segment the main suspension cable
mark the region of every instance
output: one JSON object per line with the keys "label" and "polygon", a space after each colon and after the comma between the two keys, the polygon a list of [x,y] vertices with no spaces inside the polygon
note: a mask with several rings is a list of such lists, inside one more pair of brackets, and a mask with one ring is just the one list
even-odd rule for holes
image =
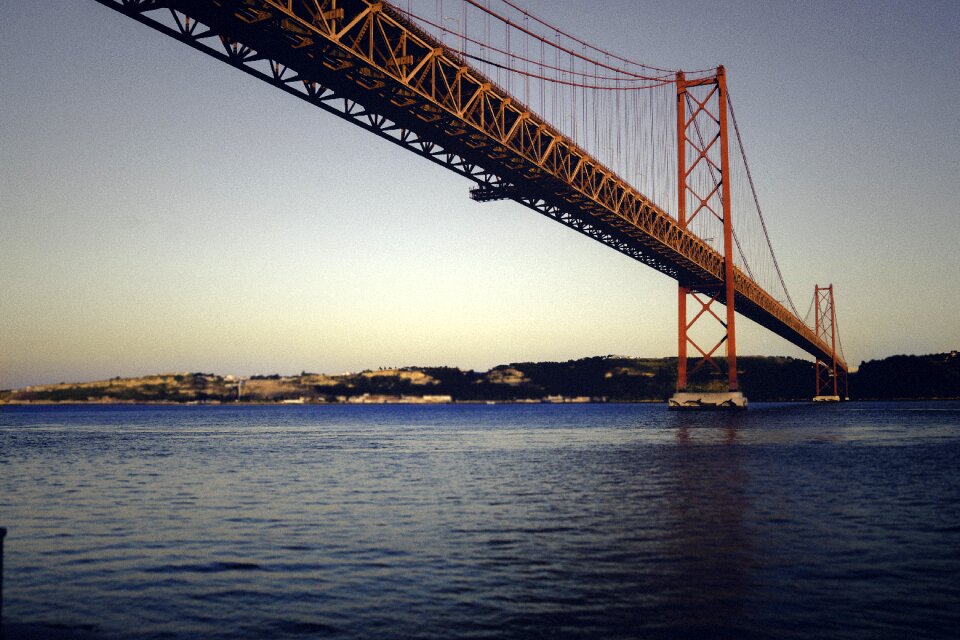
{"label": "main suspension cable", "polygon": [[[593,51],[628,64],[658,72],[669,74],[676,74],[677,70],[673,70],[661,68],[633,61],[597,47],[552,25],[541,18],[514,3],[509,0],[499,0],[504,4],[508,6],[545,27],[575,42],[588,48]],[[701,70],[689,72],[695,74],[705,72],[709,70]]]}
{"label": "main suspension cable", "polygon": [[795,316],[800,317],[787,288],[777,259],[773,249],[754,183],[745,152],[743,143],[729,91],[726,94],[727,103],[730,108],[730,113],[742,158],[763,231],[779,281],[783,289],[788,302]]}
{"label": "main suspension cable", "polygon": [[[652,77],[635,74],[577,55],[580,59],[619,73],[621,77],[591,73],[564,68],[502,49],[445,26],[408,10],[396,8],[397,11],[419,22],[447,34],[455,36],[460,40],[503,55],[509,61],[524,62],[568,76],[576,76],[594,80],[622,83],[648,83],[629,86],[612,86],[589,84],[529,72],[473,54],[460,49],[452,49],[462,57],[471,59],[518,76],[542,80],[546,82],[579,88],[601,90],[624,91],[655,88],[669,84],[674,81],[672,77]],[[562,51],[572,53],[567,49],[553,45]],[[547,40],[538,37],[538,39],[549,44]]]}
{"label": "main suspension cable", "polygon": [[[553,42],[542,36],[529,30],[522,26],[480,4],[474,0],[462,0],[467,3],[518,31],[566,54],[594,65],[625,75],[644,80],[661,81],[672,79],[675,72],[669,72],[669,75],[649,75],[633,73],[627,70],[609,65],[601,61],[583,55],[573,50]],[[563,32],[555,30],[558,35]]]}

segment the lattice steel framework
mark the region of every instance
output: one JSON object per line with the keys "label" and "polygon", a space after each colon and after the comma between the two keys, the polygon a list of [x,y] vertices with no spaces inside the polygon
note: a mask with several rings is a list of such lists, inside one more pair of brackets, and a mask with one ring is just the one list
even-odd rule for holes
{"label": "lattice steel framework", "polygon": [[[730,391],[738,391],[735,326],[735,288],[732,240],[732,217],[729,178],[729,158],[727,116],[726,75],[723,67],[719,67],[715,76],[688,81],[682,72],[677,73],[678,223],[685,231],[698,216],[713,216],[723,224],[723,281],[709,284],[678,280],[678,391],[686,390],[688,381],[687,364],[687,347],[692,345],[702,358],[691,373],[708,363],[721,372],[714,358],[719,347],[726,345],[728,385]],[[700,346],[689,333],[696,323],[713,319],[723,327],[722,336],[708,352]],[[688,319],[687,306],[688,297],[700,304],[692,319]],[[726,316],[722,319],[712,308],[715,301],[726,305]],[[692,152],[688,161],[687,151]]]}
{"label": "lattice steel framework", "polygon": [[483,74],[415,25],[387,3],[368,0],[96,0],[117,11],[476,182],[472,194],[477,200],[512,199],[670,276],[698,291],[733,283],[738,311],[817,357],[831,358],[829,348],[798,318],[737,268],[730,278],[721,255]]}
{"label": "lattice steel framework", "polygon": [[834,357],[825,359],[817,357],[815,368],[815,396],[835,396],[840,397],[841,379],[844,397],[847,395],[847,369],[840,365],[836,350],[837,336],[836,317],[833,284],[826,287],[815,286],[815,331],[820,339],[830,344],[833,348]]}

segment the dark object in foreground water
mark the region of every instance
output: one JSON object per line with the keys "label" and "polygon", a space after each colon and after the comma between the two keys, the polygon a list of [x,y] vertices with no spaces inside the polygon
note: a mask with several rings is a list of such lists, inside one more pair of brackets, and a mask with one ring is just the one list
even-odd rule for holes
{"label": "dark object in foreground water", "polygon": [[7,529],[3,527],[0,527],[0,637],[2,637],[3,631],[3,575],[3,544]]}

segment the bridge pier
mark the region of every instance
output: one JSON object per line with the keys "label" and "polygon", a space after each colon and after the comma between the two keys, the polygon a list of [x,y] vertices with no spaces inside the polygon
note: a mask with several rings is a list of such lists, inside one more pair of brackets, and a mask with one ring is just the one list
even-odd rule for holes
{"label": "bridge pier", "polygon": [[747,399],[740,391],[714,392],[678,391],[668,400],[668,409],[673,410],[729,410],[746,409],[748,405]]}

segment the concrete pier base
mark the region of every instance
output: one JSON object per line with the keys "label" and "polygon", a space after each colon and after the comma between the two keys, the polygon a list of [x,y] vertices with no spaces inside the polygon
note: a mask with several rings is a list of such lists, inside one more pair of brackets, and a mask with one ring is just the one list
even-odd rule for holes
{"label": "concrete pier base", "polygon": [[840,402],[841,400],[840,396],[836,395],[818,395],[813,398],[813,402]]}
{"label": "concrete pier base", "polygon": [[747,398],[740,392],[731,392],[677,392],[668,400],[668,408],[672,410],[713,410],[746,409],[748,404]]}

